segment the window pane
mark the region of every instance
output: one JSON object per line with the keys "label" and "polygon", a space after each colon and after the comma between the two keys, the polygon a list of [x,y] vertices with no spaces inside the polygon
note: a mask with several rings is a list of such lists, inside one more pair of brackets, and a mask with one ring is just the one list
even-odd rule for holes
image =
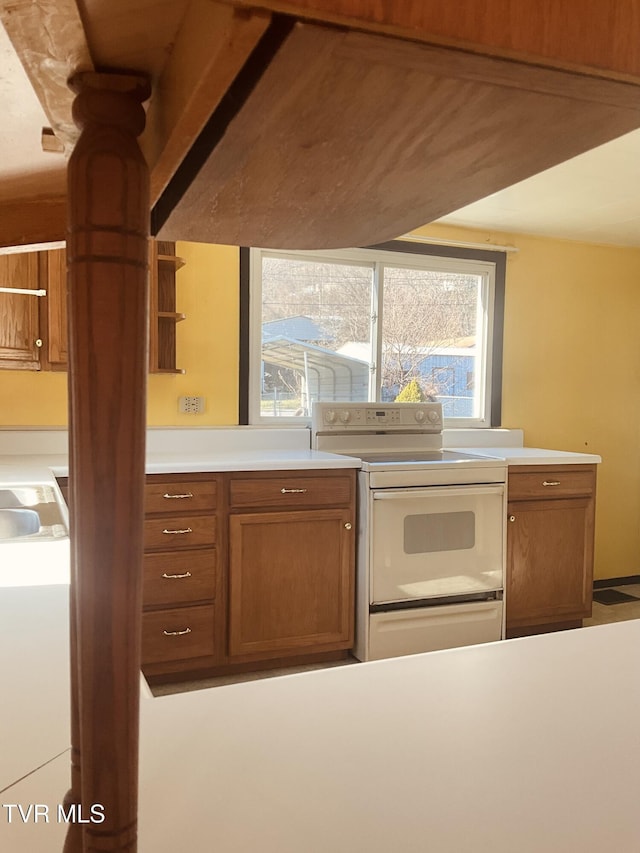
{"label": "window pane", "polygon": [[499,388],[492,385],[500,367],[492,361],[500,352],[504,282],[504,258],[492,253],[470,251],[457,258],[398,241],[379,249],[342,249],[308,252],[251,249],[251,313],[250,406],[252,422],[271,421],[273,417],[307,417],[314,400],[339,402],[412,400],[431,397],[442,402],[447,426],[490,426],[492,417],[499,420]]}
{"label": "window pane", "polygon": [[364,401],[368,399],[371,353],[371,300],[374,266],[262,256],[261,416],[309,416],[313,401]]}
{"label": "window pane", "polygon": [[481,365],[482,343],[479,338],[482,328],[479,316],[482,276],[384,266],[382,342],[381,400],[386,401],[403,400],[408,402],[433,399],[442,403],[444,417],[478,417],[481,401],[476,399],[476,389],[482,385],[477,379]]}

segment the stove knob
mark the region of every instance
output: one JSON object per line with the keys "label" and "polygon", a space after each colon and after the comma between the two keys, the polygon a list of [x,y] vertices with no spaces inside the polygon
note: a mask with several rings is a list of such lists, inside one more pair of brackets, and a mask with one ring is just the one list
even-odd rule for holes
{"label": "stove knob", "polygon": [[336,420],[336,412],[333,410],[329,410],[325,412],[325,421],[330,424],[335,422]]}
{"label": "stove knob", "polygon": [[431,410],[428,414],[428,418],[431,423],[437,423],[439,420],[439,416],[437,411],[436,411]]}
{"label": "stove knob", "polygon": [[414,414],[415,420],[419,423],[423,423],[425,420],[426,416],[426,412],[421,409],[417,409]]}
{"label": "stove knob", "polygon": [[340,416],[340,421],[345,424],[349,422],[351,418],[351,414],[349,410],[342,410],[340,413],[339,418]]}

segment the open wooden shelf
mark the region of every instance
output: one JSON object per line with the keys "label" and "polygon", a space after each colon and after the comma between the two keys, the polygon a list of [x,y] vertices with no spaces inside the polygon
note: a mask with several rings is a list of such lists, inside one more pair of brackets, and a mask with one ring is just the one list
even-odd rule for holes
{"label": "open wooden shelf", "polygon": [[156,258],[157,264],[165,263],[170,264],[174,267],[176,271],[185,265],[186,261],[182,258],[178,256],[174,255],[162,254],[157,254]]}
{"label": "open wooden shelf", "polygon": [[151,241],[150,248],[150,328],[149,351],[149,373],[176,374],[184,374],[185,371],[176,366],[176,325],[185,319],[185,314],[176,311],[176,272],[185,265],[184,259],[175,255],[175,243],[163,241],[159,242]]}

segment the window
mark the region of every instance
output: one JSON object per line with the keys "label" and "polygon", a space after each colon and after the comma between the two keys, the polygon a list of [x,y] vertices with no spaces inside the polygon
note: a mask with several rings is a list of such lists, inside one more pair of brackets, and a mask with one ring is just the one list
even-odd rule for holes
{"label": "window", "polygon": [[307,423],[313,401],[351,401],[440,400],[448,426],[489,426],[499,424],[504,276],[504,253],[454,248],[395,240],[382,246],[363,249],[304,252],[241,249],[242,306],[241,377],[244,401],[242,423]]}

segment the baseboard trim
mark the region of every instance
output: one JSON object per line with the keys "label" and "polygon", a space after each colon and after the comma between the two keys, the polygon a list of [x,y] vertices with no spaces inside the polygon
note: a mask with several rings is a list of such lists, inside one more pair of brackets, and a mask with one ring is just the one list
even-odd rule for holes
{"label": "baseboard trim", "polygon": [[627,576],[603,579],[595,580],[593,583],[593,590],[603,589],[631,584],[640,584],[640,575],[630,575],[632,576]]}

